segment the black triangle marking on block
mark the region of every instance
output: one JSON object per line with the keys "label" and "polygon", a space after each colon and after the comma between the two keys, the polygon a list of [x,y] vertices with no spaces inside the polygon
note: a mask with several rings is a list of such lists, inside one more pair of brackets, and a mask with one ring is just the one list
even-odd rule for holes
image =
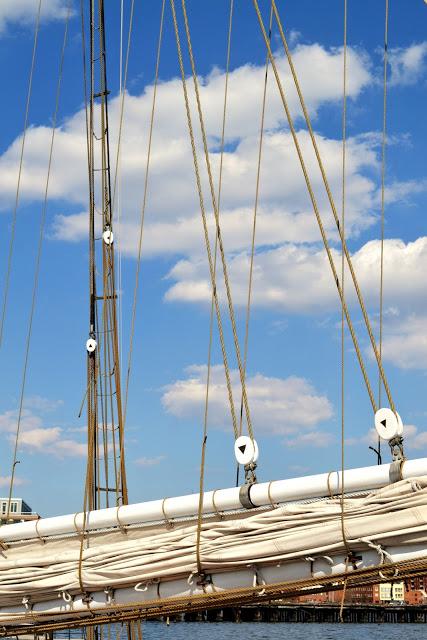
{"label": "black triangle marking on block", "polygon": [[247,445],[245,444],[246,445],[242,445],[238,447],[242,454],[244,454]]}
{"label": "black triangle marking on block", "polygon": [[386,426],[386,419],[385,419],[381,421],[381,423],[385,428]]}

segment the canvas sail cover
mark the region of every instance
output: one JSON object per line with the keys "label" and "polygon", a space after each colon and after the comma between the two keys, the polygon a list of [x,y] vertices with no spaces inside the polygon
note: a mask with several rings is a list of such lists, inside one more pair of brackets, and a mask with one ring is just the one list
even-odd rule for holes
{"label": "canvas sail cover", "polygon": [[[254,575],[265,584],[276,576],[299,579],[294,567],[305,567],[304,575],[313,570],[313,560],[323,559],[322,572],[333,571],[334,560],[345,557],[346,545],[356,552],[362,565],[385,564],[394,559],[392,554],[397,548],[403,555],[417,550],[418,557],[427,554],[427,475],[416,479],[404,480],[361,497],[346,497],[344,501],[344,542],[341,521],[341,500],[339,496],[307,503],[286,504],[273,508],[229,516],[223,520],[216,518],[204,519],[201,530],[200,558],[204,573],[209,574],[214,588],[227,589],[227,575],[234,587],[240,576]],[[119,529],[92,533],[84,538],[80,562],[82,540],[77,535],[54,539],[25,541],[9,545],[0,555],[0,624],[8,624],[30,608],[42,611],[44,602],[57,601],[61,595],[71,602],[82,593],[81,584],[86,594],[100,591],[106,593],[125,588],[134,590],[136,596],[149,590],[149,586],[156,585],[156,594],[174,595],[171,585],[176,585],[176,593],[185,591],[185,584],[191,595],[192,578],[197,572],[196,551],[197,521],[177,522],[172,528],[163,523],[148,527],[129,527],[125,533]]]}

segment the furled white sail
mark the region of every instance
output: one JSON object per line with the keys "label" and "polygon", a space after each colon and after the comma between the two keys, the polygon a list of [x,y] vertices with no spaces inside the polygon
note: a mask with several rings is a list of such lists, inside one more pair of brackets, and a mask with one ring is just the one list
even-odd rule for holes
{"label": "furled white sail", "polygon": [[200,558],[204,573],[209,576],[208,583],[202,586],[197,578],[196,547],[197,524],[194,520],[177,523],[171,528],[163,524],[130,527],[125,534],[122,529],[91,533],[84,541],[82,559],[80,564],[81,540],[78,535],[14,543],[2,552],[0,562],[0,624],[9,625],[44,613],[44,620],[53,620],[60,615],[107,609],[111,611],[123,604],[184,595],[192,596],[205,590],[222,590],[257,585],[304,579],[314,575],[320,579],[344,572],[347,544],[358,557],[355,566],[347,566],[349,571],[427,555],[427,475],[400,481],[364,496],[345,498],[345,542],[342,535],[340,498],[328,498],[309,503],[291,503],[272,508],[229,515],[223,520],[217,517],[205,518],[201,530]]}

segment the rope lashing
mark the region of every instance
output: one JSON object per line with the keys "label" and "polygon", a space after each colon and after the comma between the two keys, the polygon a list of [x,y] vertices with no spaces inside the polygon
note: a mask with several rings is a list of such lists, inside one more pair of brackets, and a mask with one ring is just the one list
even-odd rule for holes
{"label": "rope lashing", "polygon": [[104,590],[104,593],[106,597],[106,604],[108,605],[112,605],[115,603],[115,599],[114,596],[115,592],[114,588],[110,587],[106,587]]}
{"label": "rope lashing", "polygon": [[121,521],[119,515],[119,513],[121,506],[118,506],[116,509],[116,517],[117,525],[122,534],[123,534],[127,535],[127,531],[126,527]]}
{"label": "rope lashing", "polygon": [[167,497],[162,500],[162,504],[161,506],[164,519],[167,528],[172,528],[174,527],[174,523],[172,519],[169,518],[166,512],[165,504],[167,499]]}
{"label": "rope lashing", "polygon": [[[386,558],[390,564],[394,565],[395,564],[390,554],[380,544],[376,544],[372,541],[366,537],[362,537],[357,541],[364,543],[377,552],[380,559],[380,566],[386,565]],[[394,568],[394,575],[391,577],[395,577],[398,575],[399,571],[397,567],[391,567]],[[378,571],[381,578],[386,579],[388,578],[383,574],[381,570]]]}
{"label": "rope lashing", "polygon": [[58,594],[58,598],[62,599],[67,604],[72,602],[73,600],[72,596],[71,595],[68,591],[64,590],[65,591],[60,591]]}

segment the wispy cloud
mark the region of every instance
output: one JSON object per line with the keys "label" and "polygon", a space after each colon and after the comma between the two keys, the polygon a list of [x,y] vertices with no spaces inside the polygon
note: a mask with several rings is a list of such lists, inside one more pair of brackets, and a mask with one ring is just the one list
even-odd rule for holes
{"label": "wispy cloud", "polygon": [[139,458],[135,460],[135,464],[142,467],[150,467],[155,466],[159,464],[164,460],[165,460],[166,456],[162,455],[158,455],[160,456],[152,457],[146,457],[144,456]]}
{"label": "wispy cloud", "polygon": [[[0,488],[6,487],[7,488],[10,486],[11,476],[0,476]],[[25,480],[19,477],[15,476],[14,479],[14,486],[21,486],[21,485],[25,484]]]}
{"label": "wispy cloud", "polygon": [[[16,24],[27,26],[33,26],[38,9],[39,2],[36,0],[1,0],[0,5],[0,34],[9,26]],[[41,20],[46,21],[59,20],[66,17],[68,4],[67,0],[44,0],[41,4]]]}
{"label": "wispy cloud", "polygon": [[416,43],[406,48],[394,48],[389,50],[389,61],[391,69],[390,85],[394,86],[398,85],[405,86],[412,85],[418,82],[420,78],[424,75],[426,69],[427,51],[427,42]]}
{"label": "wispy cloud", "polygon": [[[310,441],[314,427],[333,416],[332,406],[327,397],[316,390],[308,380],[293,376],[284,379],[258,374],[246,377],[246,386],[252,419],[258,433],[271,434],[293,434],[303,430],[308,443]],[[193,365],[186,368],[186,377],[176,381],[165,388],[161,401],[167,412],[181,418],[202,419],[205,399],[207,367],[203,365]],[[223,365],[216,365],[211,368],[209,399],[210,398],[209,408],[210,424],[219,428],[229,429],[231,419]],[[233,369],[230,373],[237,413],[240,409],[240,399],[241,389],[238,371]]]}
{"label": "wispy cloud", "polygon": [[[20,426],[19,447],[32,453],[50,454],[60,458],[71,456],[85,456],[87,453],[87,445],[67,437],[66,432],[62,427],[56,426],[47,426],[43,418],[35,411],[25,408],[22,413]],[[9,410],[0,415],[0,434],[3,433],[5,438],[12,444],[15,440],[15,436],[17,425],[18,415],[16,410]],[[44,410],[49,411],[56,404],[40,397],[35,403],[39,405],[39,413],[43,413]]]}

